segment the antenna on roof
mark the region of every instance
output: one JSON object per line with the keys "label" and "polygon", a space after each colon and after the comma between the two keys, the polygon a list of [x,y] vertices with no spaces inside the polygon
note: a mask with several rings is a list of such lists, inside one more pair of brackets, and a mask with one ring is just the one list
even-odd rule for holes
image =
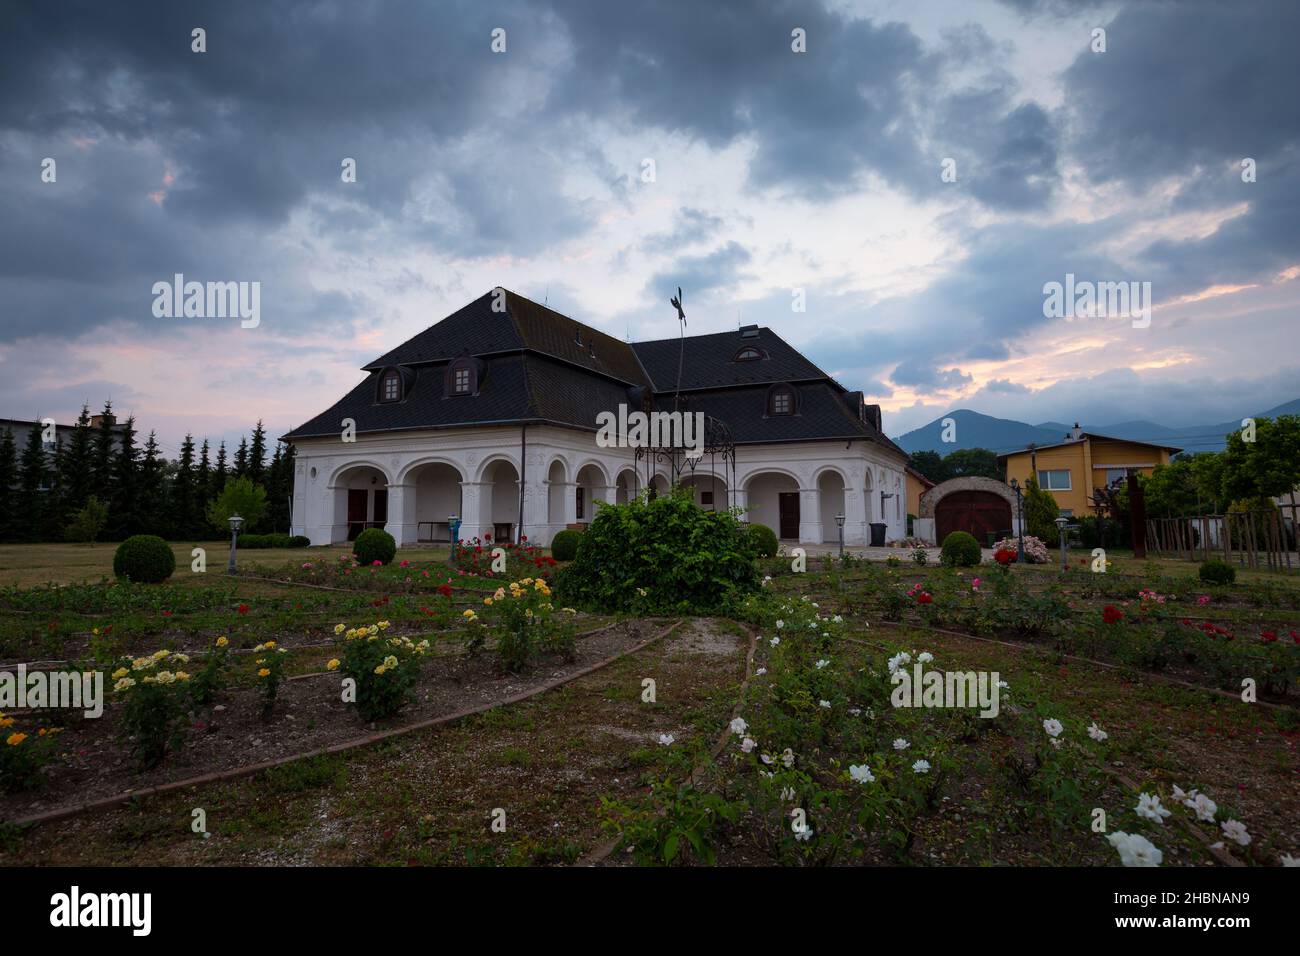
{"label": "antenna on roof", "polygon": [[544,305],[548,306],[549,302],[549,284],[548,282],[544,296]]}
{"label": "antenna on roof", "polygon": [[682,289],[678,287],[677,296],[670,299],[670,304],[676,308],[680,324],[680,336],[679,365],[674,402],[674,409],[680,409],[680,389],[684,357],[686,319],[682,304]]}

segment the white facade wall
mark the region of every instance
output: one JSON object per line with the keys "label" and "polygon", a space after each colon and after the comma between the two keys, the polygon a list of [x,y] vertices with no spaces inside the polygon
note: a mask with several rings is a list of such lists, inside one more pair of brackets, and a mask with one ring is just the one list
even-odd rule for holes
{"label": "white facade wall", "polygon": [[[462,518],[461,539],[481,537],[509,524],[512,536],[518,534],[521,483],[523,498],[523,532],[532,543],[547,545],[556,532],[577,521],[578,493],[581,488],[585,523],[594,517],[594,502],[639,493],[645,485],[646,461],[636,462],[633,449],[598,448],[593,433],[548,426],[528,426],[526,464],[522,458],[523,430],[520,426],[482,426],[473,428],[362,434],[353,443],[334,439],[298,439],[294,482],[293,531],[308,536],[314,546],[348,540],[347,490],[368,490],[367,520],[373,520],[375,491],[387,490],[387,530],[403,546],[425,539],[447,540],[447,516],[455,514]],[[837,440],[738,447],[733,489],[729,469],[717,459],[715,506],[750,508],[743,519],[768,525],[779,533],[778,494],[782,491],[799,493],[799,543],[838,542],[835,514],[845,514],[844,541],[851,546],[869,542],[868,524],[877,520],[887,525],[886,541],[905,536],[904,456],[865,440]],[[708,457],[692,472],[684,471],[699,492],[711,488]],[[666,489],[670,475],[661,463],[651,472],[657,487]]]}

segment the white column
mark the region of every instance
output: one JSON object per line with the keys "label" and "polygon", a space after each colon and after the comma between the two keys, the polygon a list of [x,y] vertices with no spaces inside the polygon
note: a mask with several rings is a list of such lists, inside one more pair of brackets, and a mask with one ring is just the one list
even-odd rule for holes
{"label": "white column", "polygon": [[409,485],[388,485],[388,519],[384,528],[394,539],[399,546],[414,544],[418,538],[415,520],[415,507],[416,489],[413,483]]}
{"label": "white column", "polygon": [[576,491],[577,481],[559,483],[563,489],[562,498],[564,504],[563,513],[563,524],[559,530],[578,521],[577,514]]}
{"label": "white column", "polygon": [[482,504],[483,493],[488,484],[483,482],[461,481],[462,512],[459,539],[467,541],[477,537],[482,538],[484,531],[491,532],[490,522],[485,528],[483,523]]}
{"label": "white column", "polygon": [[800,511],[799,542],[804,543],[823,543],[820,501],[820,493],[817,487],[800,489]]}
{"label": "white column", "polygon": [[856,489],[846,488],[844,492],[845,510],[844,539],[846,546],[851,545],[859,546],[868,542],[862,493]]}
{"label": "white column", "polygon": [[523,526],[520,533],[527,536],[530,544],[543,545],[549,541],[549,527],[547,523],[548,489],[546,482],[535,480],[525,483],[524,490]]}
{"label": "white column", "polygon": [[[729,488],[729,504],[731,507],[746,508],[748,505],[746,492],[738,488],[733,490]],[[739,519],[741,522],[748,523],[750,519],[748,513],[742,513]]]}

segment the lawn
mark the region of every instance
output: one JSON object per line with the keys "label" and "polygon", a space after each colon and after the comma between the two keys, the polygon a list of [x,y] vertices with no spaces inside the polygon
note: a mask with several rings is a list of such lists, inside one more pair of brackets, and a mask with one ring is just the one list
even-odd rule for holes
{"label": "lawn", "polygon": [[[344,565],[342,549],[246,552],[247,575],[192,575],[181,561],[171,583],[151,586],[97,583],[111,563],[111,548],[64,545],[30,548],[22,585],[0,592],[0,659],[8,662],[70,659],[103,670],[154,653],[197,673],[224,637],[229,660],[213,700],[190,709],[164,759],[141,769],[123,726],[125,690],[98,721],[58,715],[62,727],[35,786],[7,795],[0,832],[0,862],[11,864],[780,865],[1117,865],[1141,838],[1169,865],[1276,865],[1300,852],[1300,804],[1295,747],[1300,730],[1300,582],[1283,575],[1241,575],[1234,586],[1204,587],[1189,564],[1115,558],[1107,574],[1048,566],[954,569],[814,559],[797,575],[782,558],[762,562],[767,581],[729,617],[652,618],[575,613],[551,605],[547,569],[519,561],[504,578],[452,574],[437,552],[403,552],[385,569]],[[414,663],[410,699],[401,710],[368,721],[339,696],[339,674],[329,666],[374,638]],[[1002,685],[995,714],[981,718],[972,707],[898,707],[890,674],[922,665],[941,675],[981,674]],[[505,668],[524,604],[545,622],[523,667]],[[268,712],[262,661],[282,651],[284,679]],[[18,714],[18,731],[53,725],[53,715]],[[117,795],[152,787],[161,791],[122,802]],[[211,548],[208,566],[224,567],[224,553]],[[517,597],[495,590],[515,580]],[[330,584],[310,579],[325,566]]]}

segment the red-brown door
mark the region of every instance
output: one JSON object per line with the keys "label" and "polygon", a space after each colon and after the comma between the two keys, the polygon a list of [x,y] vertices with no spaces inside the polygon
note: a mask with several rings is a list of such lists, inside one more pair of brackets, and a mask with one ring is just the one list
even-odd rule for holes
{"label": "red-brown door", "polygon": [[798,492],[792,493],[779,493],[779,538],[788,539],[798,540],[800,520],[800,497]]}
{"label": "red-brown door", "polygon": [[1011,528],[1011,506],[1004,498],[992,492],[971,490],[952,492],[939,501],[935,510],[936,532],[937,540],[941,543],[948,534],[957,530],[967,531],[975,537],[982,547],[989,546],[989,534],[998,535],[1009,533]]}
{"label": "red-brown door", "polygon": [[367,516],[367,489],[349,489],[347,503],[348,541],[355,540],[364,527]]}

